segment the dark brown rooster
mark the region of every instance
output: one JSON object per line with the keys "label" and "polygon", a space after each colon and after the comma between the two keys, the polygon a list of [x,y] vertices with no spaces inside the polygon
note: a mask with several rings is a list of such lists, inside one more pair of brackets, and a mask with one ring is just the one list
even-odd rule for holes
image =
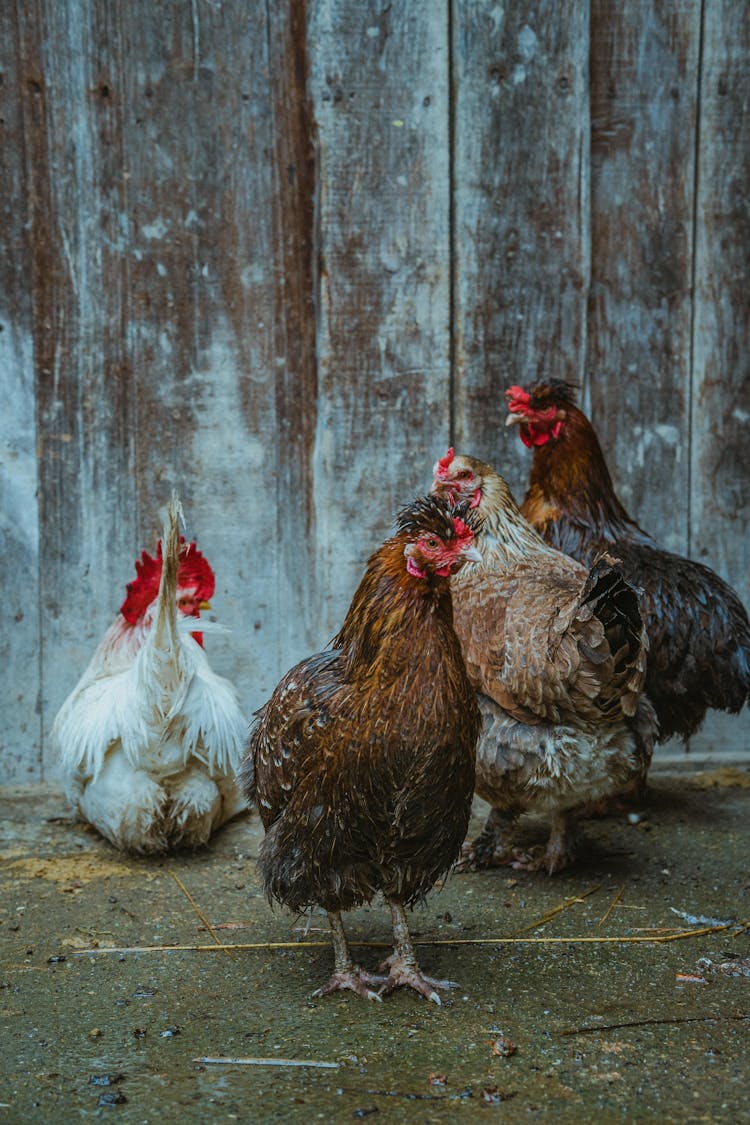
{"label": "dark brown rooster", "polygon": [[[468,502],[482,517],[478,563],[466,566],[451,579],[455,623],[470,678],[479,694],[484,724],[477,755],[477,793],[493,807],[483,834],[467,849],[467,859],[475,866],[506,863],[530,869],[545,868],[550,874],[570,864],[575,857],[578,813],[590,803],[611,796],[645,771],[651,756],[655,723],[652,708],[642,696],[646,662],[646,640],[635,591],[605,555],[590,570],[546,544],[521,514],[505,481],[492,467],[470,456],[454,455],[452,448],[435,466],[433,490],[457,502]],[[524,811],[544,815],[550,820],[550,840],[541,854],[524,854],[514,847],[514,824]]]}
{"label": "dark brown rooster", "polygon": [[[422,899],[457,858],[469,821],[480,718],[454,629],[448,576],[477,555],[466,511],[455,512],[435,497],[418,499],[399,514],[396,533],[373,554],[331,649],[302,661],[284,676],[257,718],[239,780],[256,801],[266,832],[258,862],[268,896],[299,912],[317,903],[328,911],[335,955],[335,974],[315,995],[346,989],[373,1000],[402,985],[439,1004],[438,988],[452,985],[423,975],[415,959],[404,908]],[[387,976],[375,976],[352,962],[340,913],[370,900],[380,890],[391,909],[395,949]]]}
{"label": "dark brown rooster", "polygon": [[750,622],[741,601],[729,585],[706,566],[664,550],[634,522],[616,496],[597,436],[589,420],[576,405],[574,387],[559,380],[537,384],[530,392],[515,386],[506,391],[509,405],[507,424],[518,424],[522,442],[535,450],[529,486],[522,508],[523,514],[549,543],[587,565],[604,550],[615,556],[626,579],[642,589],[641,609],[650,642],[645,689],[658,715],[660,742],[676,735],[686,739],[699,728],[709,707],[736,713],[746,702],[750,688]]}

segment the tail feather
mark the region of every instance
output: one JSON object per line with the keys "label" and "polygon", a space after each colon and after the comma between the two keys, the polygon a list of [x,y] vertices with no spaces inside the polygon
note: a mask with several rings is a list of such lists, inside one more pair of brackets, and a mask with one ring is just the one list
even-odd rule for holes
{"label": "tail feather", "polygon": [[250,803],[256,802],[257,798],[255,774],[254,759],[252,747],[249,747],[236,775],[236,781],[239,788],[243,792]]}
{"label": "tail feather", "polygon": [[162,534],[162,568],[154,629],[154,642],[159,649],[167,646],[174,648],[178,642],[176,595],[180,553],[179,520],[185,521],[181,502],[174,492],[168,506]]}
{"label": "tail feather", "polygon": [[162,536],[162,569],[153,626],[136,660],[139,671],[138,679],[142,690],[146,691],[159,711],[179,710],[184,702],[184,695],[189,685],[189,676],[184,675],[184,647],[178,623],[177,586],[180,555],[179,521],[183,514],[181,503],[174,493],[168,505]]}
{"label": "tail feather", "polygon": [[640,591],[626,580],[618,568],[616,560],[605,554],[596,560],[589,573],[581,595],[581,605],[600,621],[611,655],[613,670],[612,685],[616,690],[612,697],[612,703],[619,695],[622,711],[627,715],[633,715],[645,681],[648,640],[640,608]]}

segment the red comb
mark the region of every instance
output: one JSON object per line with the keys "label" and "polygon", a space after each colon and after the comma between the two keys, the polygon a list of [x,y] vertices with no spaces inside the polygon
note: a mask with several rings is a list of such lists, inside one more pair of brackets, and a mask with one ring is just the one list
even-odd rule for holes
{"label": "red comb", "polygon": [[521,408],[529,403],[531,398],[530,394],[521,387],[516,385],[511,387],[504,392],[509,401],[509,410],[518,412]]}
{"label": "red comb", "polygon": [[459,517],[453,517],[453,523],[456,540],[460,542],[471,542],[474,537],[474,531]]}
{"label": "red comb", "polygon": [[195,541],[185,545],[184,537],[181,537],[180,562],[178,572],[178,587],[195,587],[195,597],[200,601],[209,601],[213,595],[215,590],[215,575],[207,560],[197,547]]}
{"label": "red comb", "polygon": [[446,455],[438,460],[437,465],[437,476],[444,477],[448,475],[449,469],[454,457],[454,451],[453,447],[450,447]]}
{"label": "red comb", "polygon": [[[151,557],[145,550],[135,564],[137,578],[126,586],[127,594],[120,611],[130,625],[134,625],[158,595],[162,566],[162,544],[159,540],[155,557]],[[180,540],[180,559],[177,579],[178,587],[195,588],[195,596],[199,601],[210,600],[215,590],[215,577],[211,567],[194,542],[187,544],[181,535]]]}

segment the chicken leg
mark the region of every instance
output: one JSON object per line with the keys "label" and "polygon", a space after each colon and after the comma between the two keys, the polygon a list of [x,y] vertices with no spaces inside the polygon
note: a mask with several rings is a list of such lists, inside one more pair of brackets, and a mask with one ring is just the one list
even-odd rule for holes
{"label": "chicken leg", "polygon": [[494,807],[490,811],[484,829],[473,841],[464,843],[462,847],[462,855],[457,867],[458,871],[476,870],[511,864],[518,858],[518,852],[512,848],[513,833],[518,817],[517,811],[504,811]]}
{"label": "chicken leg", "polygon": [[532,871],[545,870],[551,875],[563,870],[573,863],[580,846],[580,832],[575,815],[570,809],[563,812],[559,811],[550,817],[551,829],[546,848],[534,849],[518,857],[511,865],[516,869]]}
{"label": "chicken leg", "polygon": [[339,990],[351,990],[363,998],[380,1002],[382,996],[368,986],[382,984],[387,978],[367,972],[353,962],[349,948],[340,913],[329,911],[328,916],[331,929],[335,963],[334,972],[327,983],[313,993],[313,997],[321,997]]}
{"label": "chicken leg", "polygon": [[394,942],[394,954],[380,967],[389,969],[388,976],[380,990],[380,996],[385,995],[399,987],[411,987],[428,1000],[432,1001],[440,1006],[442,1002],[436,988],[448,989],[459,987],[456,982],[431,978],[423,974],[418,964],[411,940],[404,908],[402,904],[396,900],[388,899],[388,903],[391,911]]}

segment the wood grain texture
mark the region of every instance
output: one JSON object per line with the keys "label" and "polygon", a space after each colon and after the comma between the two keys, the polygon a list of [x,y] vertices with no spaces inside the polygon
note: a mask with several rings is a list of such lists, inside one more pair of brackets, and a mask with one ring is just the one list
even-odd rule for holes
{"label": "wood grain texture", "polygon": [[585,351],[585,298],[589,281],[588,78],[588,10],[574,1],[539,6],[525,2],[492,6],[477,0],[453,5],[453,45],[455,88],[454,154],[455,440],[458,451],[485,459],[505,475],[519,500],[524,493],[529,461],[515,435],[503,430],[506,387],[542,376],[582,380]]}
{"label": "wood grain texture", "polygon": [[206,639],[211,665],[237,683],[246,712],[259,705],[274,685],[279,663],[279,619],[288,600],[279,582],[281,548],[277,531],[277,483],[283,447],[277,435],[275,320],[277,273],[273,227],[273,107],[269,89],[269,27],[265,2],[154,6],[145,2],[120,4],[117,32],[121,63],[116,86],[126,112],[123,122],[124,168],[127,174],[127,200],[121,220],[126,230],[130,296],[128,346],[134,373],[133,399],[138,512],[138,547],[154,543],[160,529],[160,509],[175,486],[183,500],[190,535],[195,535],[216,572],[215,614],[232,629],[231,637]]}
{"label": "wood grain texture", "polygon": [[600,436],[616,488],[627,510],[668,549],[686,553],[689,492],[689,430],[694,162],[700,35],[700,0],[634,0],[626,5],[612,0],[593,0],[591,11],[591,107],[592,277],[589,303],[587,368],[592,419]]}
{"label": "wood grain texture", "polygon": [[41,2],[18,6],[19,52],[24,64],[24,134],[31,256],[30,286],[33,314],[33,342],[37,405],[38,491],[40,534],[40,651],[45,731],[73,676],[83,669],[106,621],[113,616],[113,591],[120,588],[123,558],[132,553],[136,495],[133,480],[132,412],[126,339],[124,288],[110,206],[123,181],[110,182],[113,160],[111,109],[102,87],[99,38],[91,8]]}
{"label": "wood grain texture", "polygon": [[0,733],[1,776],[18,783],[36,782],[41,779],[41,761],[39,633],[39,531],[37,507],[36,412],[33,357],[33,324],[31,294],[27,284],[31,259],[26,210],[26,170],[23,147],[16,142],[23,134],[24,95],[36,98],[33,80],[21,62],[13,5],[0,5],[0,298],[0,370],[6,383],[0,422],[0,584],[3,606],[0,634],[0,665],[9,672]]}
{"label": "wood grain texture", "polygon": [[[748,609],[750,604],[750,483],[747,448],[750,413],[750,207],[748,196],[750,173],[750,8],[720,0],[708,0],[705,7],[698,142],[695,272],[695,309],[693,329],[693,387],[691,421],[691,452],[690,554],[711,566],[734,586]],[[749,751],[750,745],[750,715],[746,709],[740,718],[714,716],[691,743],[691,750]]]}
{"label": "wood grain texture", "polygon": [[274,219],[275,303],[274,311],[278,473],[277,486],[277,515],[280,552],[278,624],[280,648],[279,674],[320,645],[315,580],[316,516],[312,469],[318,417],[317,314],[318,276],[318,176],[317,135],[310,87],[307,2],[289,0],[285,4],[269,3],[269,70],[272,86],[273,215]]}
{"label": "wood grain texture", "polygon": [[320,191],[318,375],[318,411],[314,466],[318,643],[323,644],[338,627],[369,555],[389,532],[398,506],[429,487],[433,462],[449,442],[448,34],[447,13],[422,0],[405,5],[352,4],[343,0],[318,0],[310,14],[311,89],[319,143]]}

